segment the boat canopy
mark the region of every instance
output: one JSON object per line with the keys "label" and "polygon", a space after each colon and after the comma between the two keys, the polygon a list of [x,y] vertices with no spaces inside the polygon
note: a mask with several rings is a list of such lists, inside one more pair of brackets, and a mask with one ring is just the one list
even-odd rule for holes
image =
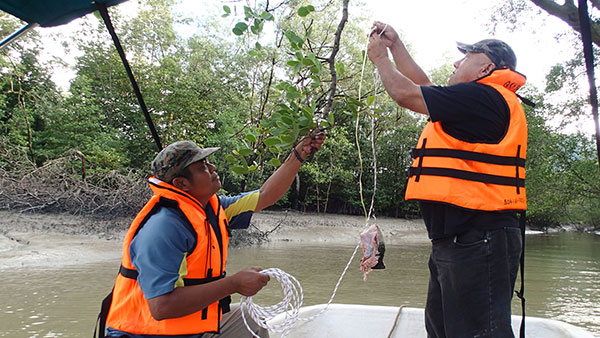
{"label": "boat canopy", "polygon": [[113,6],[128,0],[96,0],[94,1],[86,0],[0,0],[0,10],[4,11],[30,24],[36,24],[43,27],[50,27],[65,24],[75,19],[86,15],[97,10],[97,3],[102,3],[107,7]]}

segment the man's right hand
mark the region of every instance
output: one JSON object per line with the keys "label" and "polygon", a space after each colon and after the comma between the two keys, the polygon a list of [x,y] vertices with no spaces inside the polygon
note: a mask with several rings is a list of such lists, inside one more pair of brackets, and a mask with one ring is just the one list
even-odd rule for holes
{"label": "man's right hand", "polygon": [[255,294],[259,291],[267,284],[270,279],[271,278],[267,275],[259,272],[263,269],[257,268],[248,268],[238,272],[232,276],[232,281],[234,285],[235,292],[247,297],[256,295]]}
{"label": "man's right hand", "polygon": [[374,21],[371,34],[377,34],[381,36],[382,41],[387,48],[391,48],[399,39],[399,36],[392,26],[386,24],[379,21]]}

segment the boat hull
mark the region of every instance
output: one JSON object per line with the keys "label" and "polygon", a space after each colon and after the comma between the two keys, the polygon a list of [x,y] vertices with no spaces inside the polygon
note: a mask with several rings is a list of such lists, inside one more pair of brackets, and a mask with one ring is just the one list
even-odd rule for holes
{"label": "boat hull", "polygon": [[[339,304],[331,304],[327,310],[319,316],[311,321],[297,321],[293,328],[289,332],[287,337],[293,338],[310,337],[314,338],[323,337],[333,338],[340,337],[362,337],[375,338],[379,337],[412,338],[428,338],[424,326],[424,310],[419,308],[403,307],[398,315],[400,307],[367,305]],[[573,325],[555,320],[532,317],[526,317],[526,338],[593,338],[594,336],[584,330]],[[326,304],[321,304],[312,306],[304,307],[300,310],[300,317],[306,318],[316,314],[324,308]],[[518,335],[522,317],[514,315],[512,319],[513,330],[516,338]],[[281,324],[285,319],[285,313],[269,321],[270,324]],[[274,333],[270,337],[280,337],[280,334]]]}

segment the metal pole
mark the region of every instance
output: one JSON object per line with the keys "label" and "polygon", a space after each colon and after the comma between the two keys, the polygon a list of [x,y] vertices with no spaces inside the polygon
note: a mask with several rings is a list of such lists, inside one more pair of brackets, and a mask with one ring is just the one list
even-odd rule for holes
{"label": "metal pole", "polygon": [[35,23],[30,23],[20,29],[16,32],[11,35],[0,42],[0,50],[7,46],[11,43],[30,31],[39,26],[39,24]]}
{"label": "metal pole", "polygon": [[128,76],[133,87],[134,91],[147,122],[157,147],[160,152],[162,148],[160,139],[157,133],[137,83],[127,60],[123,49],[113,27],[105,3],[97,2],[96,4],[108,30],[113,40],[115,46],[119,54]]}

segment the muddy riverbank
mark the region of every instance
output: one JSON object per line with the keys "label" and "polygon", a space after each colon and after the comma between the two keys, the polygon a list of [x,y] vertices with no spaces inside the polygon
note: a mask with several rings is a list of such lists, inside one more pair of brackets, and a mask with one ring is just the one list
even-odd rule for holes
{"label": "muddy riverbank", "polygon": [[[34,214],[0,211],[0,269],[43,266],[54,267],[110,260],[118,260],[121,255],[121,243],[130,219],[122,218],[108,221],[64,214]],[[268,234],[268,238],[273,242],[329,243],[345,244],[353,244],[358,242],[358,237],[365,224],[365,217],[355,216],[275,211],[264,211],[253,216],[252,228]],[[422,220],[408,220],[388,218],[378,218],[377,223],[383,231],[386,243],[393,244],[400,242],[417,242],[428,241]],[[332,236],[331,228],[336,228]]]}

